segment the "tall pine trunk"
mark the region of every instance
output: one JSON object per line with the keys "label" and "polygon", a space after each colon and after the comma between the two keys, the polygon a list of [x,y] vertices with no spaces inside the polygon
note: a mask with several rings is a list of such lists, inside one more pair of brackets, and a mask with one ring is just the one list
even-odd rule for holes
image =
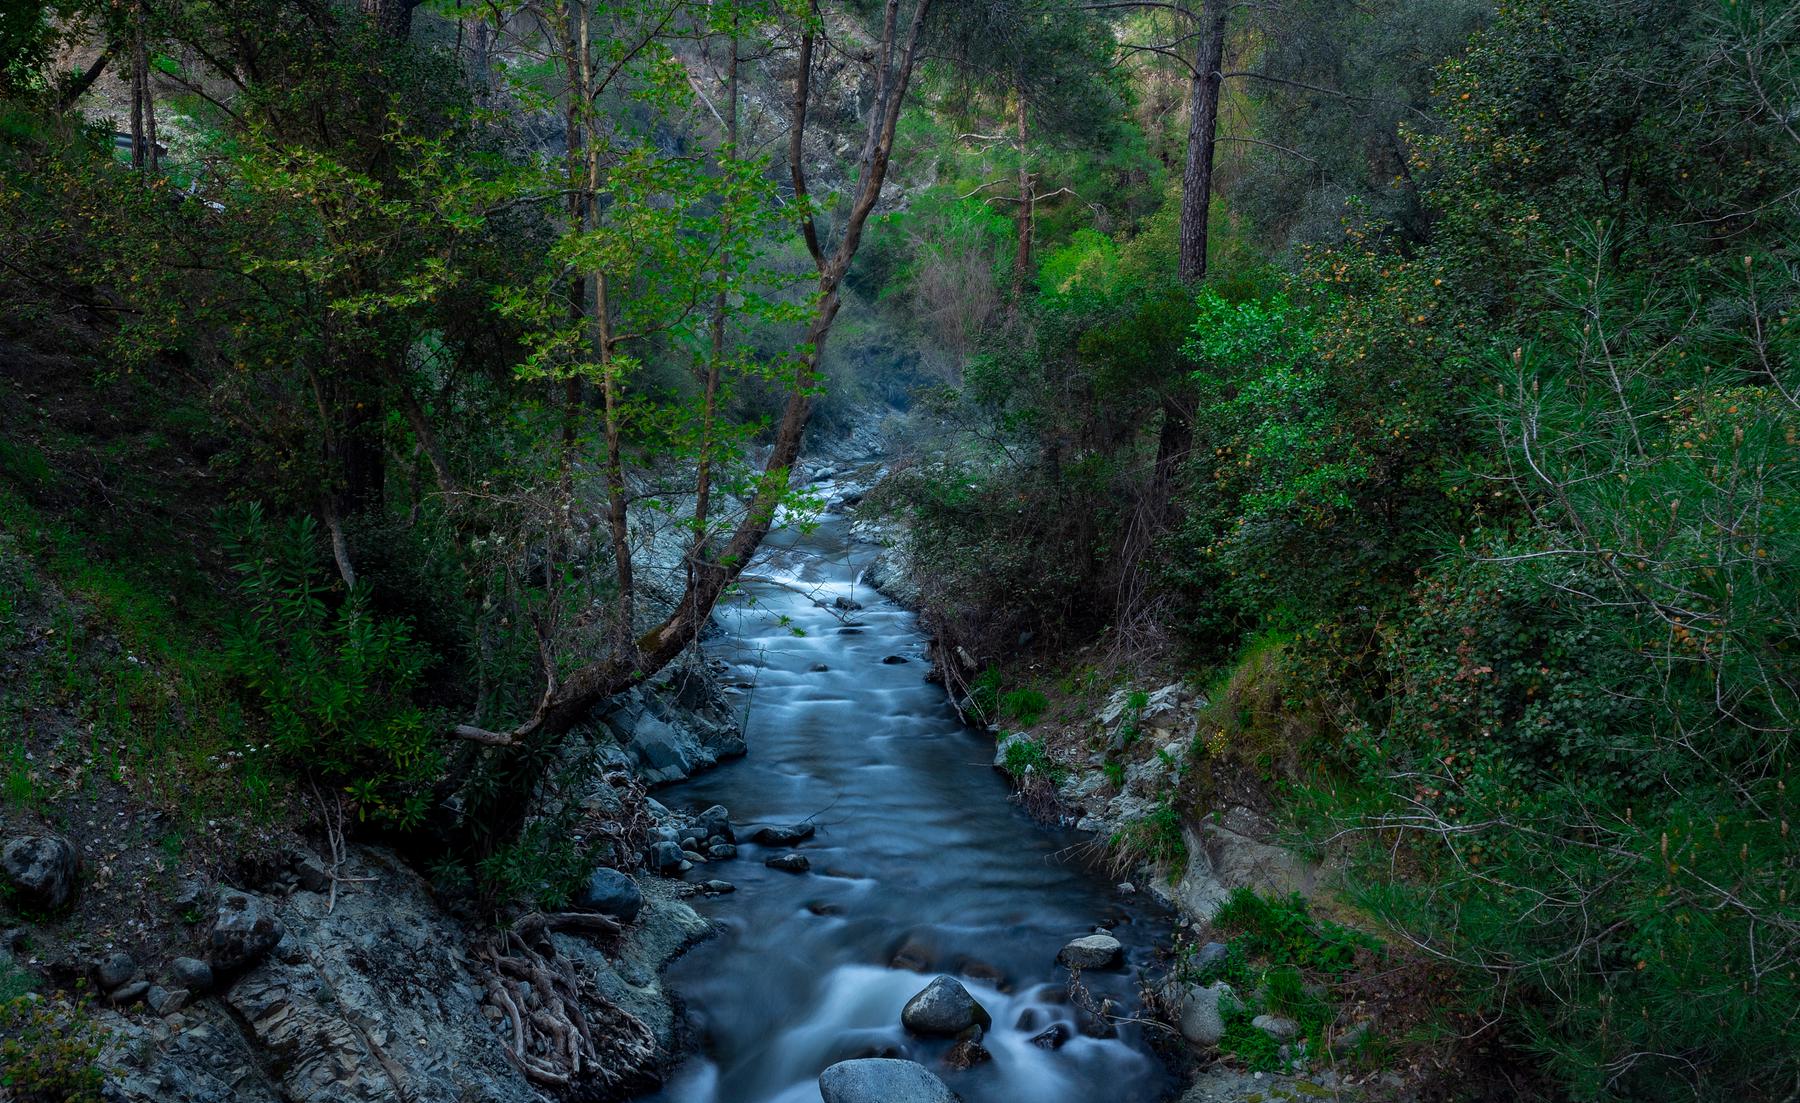
{"label": "tall pine trunk", "polygon": [[1012,297],[1015,310],[1023,310],[1032,259],[1035,205],[1034,187],[1035,181],[1030,165],[1027,103],[1021,90],[1017,95],[1015,114],[1018,149],[1018,182],[1019,192]]}
{"label": "tall pine trunk", "polygon": [[[1230,7],[1221,0],[1211,0],[1203,10],[1198,51],[1190,84],[1190,117],[1178,235],[1179,254],[1178,273],[1183,284],[1196,285],[1206,278],[1208,263],[1208,224],[1217,133],[1223,55]],[[1161,402],[1162,422],[1148,502],[1151,529],[1160,530],[1169,520],[1172,491],[1176,473],[1192,444],[1192,398],[1190,389],[1179,381],[1166,388]]]}

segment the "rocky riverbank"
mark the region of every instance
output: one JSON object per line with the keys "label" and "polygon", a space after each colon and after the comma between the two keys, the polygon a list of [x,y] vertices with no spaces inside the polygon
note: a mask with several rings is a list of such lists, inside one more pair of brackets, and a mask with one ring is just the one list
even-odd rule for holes
{"label": "rocky riverbank", "polygon": [[[1284,998],[1267,990],[1265,963],[1242,963],[1239,943],[1217,919],[1240,889],[1272,901],[1297,901],[1295,914],[1339,911],[1327,888],[1329,871],[1283,844],[1276,826],[1278,810],[1263,779],[1219,744],[1213,703],[1193,685],[1167,676],[1143,686],[1115,680],[1109,690],[1062,693],[1037,702],[1044,715],[1021,720],[1000,703],[995,687],[978,687],[985,665],[973,656],[933,648],[934,671],[963,715],[975,723],[995,715],[993,766],[1013,780],[1016,797],[1034,814],[1089,833],[1093,858],[1115,871],[1120,894],[1151,893],[1175,910],[1168,961],[1139,975],[1147,1006],[1167,1024],[1170,1056],[1190,1071],[1182,1103],[1232,1103],[1318,1098],[1414,1099],[1418,1077],[1370,1056],[1383,1029],[1403,1030],[1412,1012],[1392,1010],[1392,994],[1365,989],[1348,974],[1331,986],[1308,980],[1306,1026],[1288,1017]],[[917,608],[921,591],[908,555],[904,526],[885,517],[858,521],[858,535],[885,548],[863,579],[897,602]],[[1398,991],[1421,973],[1417,962],[1400,961]],[[1345,930],[1323,918],[1311,921],[1322,930]]]}
{"label": "rocky riverbank", "polygon": [[[735,835],[726,809],[672,811],[647,793],[746,753],[738,706],[724,691],[722,668],[695,657],[608,702],[570,742],[561,781],[543,794],[536,816],[593,833],[611,855],[565,912],[524,914],[500,931],[393,848],[345,839],[343,823],[304,815],[257,826],[248,816],[187,825],[127,779],[89,769],[51,798],[0,806],[0,916],[0,993],[31,992],[80,1046],[97,1045],[108,1100],[194,1103],[323,1100],[520,1103],[559,1096],[623,1097],[655,1083],[685,1046],[683,1014],[660,980],[661,968],[711,929],[687,901],[730,891]],[[842,481],[880,448],[874,429],[864,426],[815,450],[804,478]],[[48,741],[19,748],[25,785],[62,753],[49,737],[75,720],[50,717],[40,726]],[[636,534],[650,551],[678,563],[682,530],[665,524]],[[45,584],[43,616],[71,604]],[[252,746],[211,768],[235,770]]]}
{"label": "rocky riverbank", "polygon": [[[8,814],[1,879],[24,922],[3,932],[0,979],[41,990],[50,1005],[85,996],[84,1032],[99,1044],[106,1099],[166,1103],[327,1101],[536,1101],[554,1092],[553,1065],[533,1063],[552,1011],[591,1034],[590,1075],[569,1085],[584,1095],[619,1094],[653,1083],[681,1051],[681,1016],[659,978],[661,967],[710,929],[685,900],[698,892],[730,891],[719,877],[694,885],[670,878],[731,857],[729,814],[682,815],[643,795],[643,785],[678,780],[745,749],[711,676],[702,668],[681,672],[615,700],[586,736],[596,743],[597,769],[573,795],[593,828],[643,842],[619,869],[602,868],[566,913],[526,916],[498,935],[387,847],[335,841],[316,848],[302,831],[272,831],[254,838],[255,851],[210,850],[172,861],[140,826],[156,816],[119,791],[103,795],[104,819],[82,817],[76,830],[58,833]],[[552,993],[520,963],[556,970]]]}

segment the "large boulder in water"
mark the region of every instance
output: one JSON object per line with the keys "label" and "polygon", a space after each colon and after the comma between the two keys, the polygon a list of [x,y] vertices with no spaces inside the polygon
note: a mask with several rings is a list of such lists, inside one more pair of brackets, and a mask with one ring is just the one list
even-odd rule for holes
{"label": "large boulder in water", "polygon": [[815,836],[816,826],[808,821],[791,825],[770,825],[759,828],[752,836],[753,841],[761,845],[783,847],[791,847]]}
{"label": "large boulder in water", "polygon": [[959,1103],[959,1098],[938,1078],[922,1066],[912,1061],[884,1058],[867,1058],[840,1062],[829,1067],[818,1077],[823,1103]]}
{"label": "large boulder in water", "polygon": [[1095,933],[1072,940],[1062,948],[1058,955],[1058,962],[1073,969],[1101,969],[1115,965],[1121,960],[1123,947],[1119,940],[1109,934]]}
{"label": "large boulder in water", "polygon": [[973,1026],[991,1027],[991,1016],[972,996],[963,985],[952,977],[940,975],[907,1002],[900,1017],[905,1028],[917,1034],[954,1037]]}

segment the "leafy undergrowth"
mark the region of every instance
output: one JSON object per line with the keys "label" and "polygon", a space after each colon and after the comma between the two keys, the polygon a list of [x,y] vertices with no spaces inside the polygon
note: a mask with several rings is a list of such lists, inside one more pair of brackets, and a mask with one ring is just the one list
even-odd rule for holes
{"label": "leafy undergrowth", "polygon": [[98,1063],[101,1050],[100,1033],[80,1004],[19,995],[0,1001],[0,1098],[26,1103],[101,1103],[105,1072]]}
{"label": "leafy undergrowth", "polygon": [[[212,512],[219,503],[192,420],[177,401],[148,402],[125,380],[95,394],[66,382],[96,366],[66,355],[56,360],[0,338],[11,372],[0,384],[0,835],[53,833],[68,838],[83,856],[77,903],[59,915],[23,914],[15,901],[0,900],[0,928],[30,923],[28,956],[52,990],[74,988],[86,963],[103,951],[124,950],[145,961],[181,952],[199,915],[176,904],[190,886],[238,876],[267,861],[291,840],[298,813],[261,728],[234,691],[220,643],[209,634],[225,620],[225,591],[206,571],[213,553]],[[9,1085],[18,1098],[34,1098],[16,1081]],[[41,1023],[36,1036],[58,1045]]]}
{"label": "leafy undergrowth", "polygon": [[[1257,1071],[1272,1071],[1282,1066],[1281,1043],[1252,1022],[1257,1016],[1267,1014],[1286,1018],[1298,1025],[1292,1052],[1315,1056],[1331,1051],[1333,1041],[1356,1024],[1346,1021],[1342,996],[1333,989],[1352,972],[1380,968],[1385,952],[1374,937],[1313,913],[1302,896],[1267,896],[1239,887],[1214,917],[1211,936],[1230,945],[1228,955],[1201,966],[1195,956],[1203,942],[1182,943],[1178,976],[1195,983],[1226,982],[1239,999],[1224,1012],[1226,1031],[1219,1048]],[[1361,1056],[1379,1048],[1373,1032],[1365,1029],[1354,1047]]]}

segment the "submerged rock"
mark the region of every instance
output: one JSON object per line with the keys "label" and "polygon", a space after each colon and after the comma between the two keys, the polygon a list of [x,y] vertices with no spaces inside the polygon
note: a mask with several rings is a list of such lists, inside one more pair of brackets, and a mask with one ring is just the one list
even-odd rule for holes
{"label": "submerged rock", "polygon": [[803,855],[795,853],[789,853],[767,859],[763,862],[766,867],[792,873],[804,873],[810,871],[810,861]]}
{"label": "submerged rock", "polygon": [[798,824],[788,825],[770,825],[759,828],[752,836],[753,841],[759,844],[769,846],[789,847],[813,837],[816,831],[816,826],[809,822],[803,822]]}
{"label": "submerged rock", "polygon": [[1118,1013],[1118,1005],[1110,997],[1101,1000],[1097,1008],[1091,1010],[1085,1007],[1077,1007],[1076,1012],[1078,1030],[1085,1036],[1100,1039],[1108,1039],[1117,1037],[1119,1032],[1114,1020]]}
{"label": "submerged rock", "polygon": [[823,1103],[959,1103],[958,1097],[939,1079],[921,1065],[911,1061],[887,1058],[869,1058],[839,1062],[825,1069],[818,1079]]}
{"label": "submerged rock", "polygon": [[961,983],[949,976],[939,976],[908,1001],[902,1010],[901,1019],[905,1028],[917,1034],[953,1037],[974,1026],[991,1027],[991,1016],[973,997]]}
{"label": "submerged rock", "polygon": [[949,1068],[960,1071],[970,1068],[977,1064],[991,1059],[992,1055],[982,1043],[983,1032],[981,1027],[973,1026],[963,1034],[946,1054],[944,1060]]}

